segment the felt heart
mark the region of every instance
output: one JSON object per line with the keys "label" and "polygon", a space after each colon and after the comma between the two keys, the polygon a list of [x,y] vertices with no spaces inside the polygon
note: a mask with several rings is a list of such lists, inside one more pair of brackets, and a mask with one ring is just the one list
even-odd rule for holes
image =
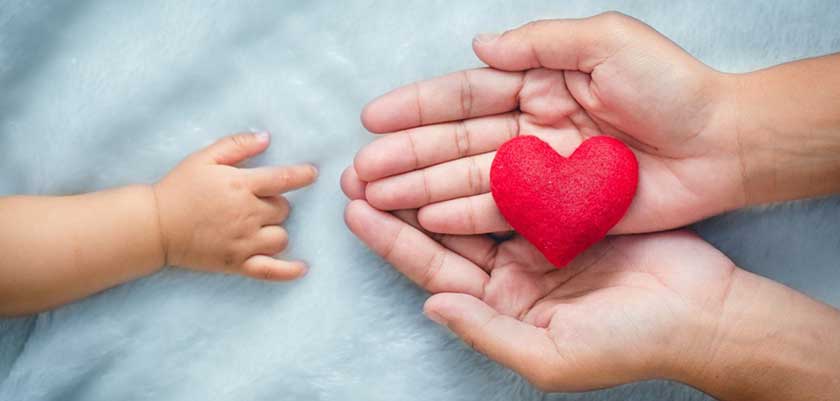
{"label": "felt heart", "polygon": [[499,148],[492,163],[490,178],[492,195],[501,213],[513,228],[540,251],[554,266],[562,268],[583,251],[605,237],[607,233],[623,216],[630,205],[636,190],[638,179],[638,163],[632,151],[617,139],[606,136],[595,136],[586,140],[567,158],[560,155],[545,142],[534,136],[519,136],[508,141]]}

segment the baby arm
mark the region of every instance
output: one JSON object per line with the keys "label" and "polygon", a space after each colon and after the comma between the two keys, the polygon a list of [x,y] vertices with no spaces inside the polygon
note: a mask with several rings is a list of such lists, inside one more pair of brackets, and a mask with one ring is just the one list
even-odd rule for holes
{"label": "baby arm", "polygon": [[289,204],[279,193],[310,185],[318,173],[310,165],[241,169],[235,165],[265,150],[270,142],[267,134],[241,134],[225,138],[185,159],[160,182],[153,185],[136,185],[81,195],[48,197],[18,196],[0,198],[0,300],[0,315],[16,315],[37,312],[69,302],[122,283],[154,273],[167,264],[213,272],[236,273],[267,280],[290,280],[302,275],[306,268],[302,262],[277,260],[270,256],[284,250],[288,240],[286,232],[279,226],[288,216]]}

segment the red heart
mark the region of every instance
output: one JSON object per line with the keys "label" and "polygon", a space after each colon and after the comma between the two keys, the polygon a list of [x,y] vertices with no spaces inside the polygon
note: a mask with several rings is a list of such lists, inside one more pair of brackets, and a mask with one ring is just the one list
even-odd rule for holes
{"label": "red heart", "polygon": [[617,139],[606,136],[596,136],[586,140],[566,159],[546,143],[534,136],[519,136],[508,141],[499,148],[492,163],[490,178],[493,197],[501,213],[513,228],[533,245],[555,266],[562,268],[583,251],[605,237],[607,233],[625,214],[635,194],[638,178],[638,163],[632,151]]}

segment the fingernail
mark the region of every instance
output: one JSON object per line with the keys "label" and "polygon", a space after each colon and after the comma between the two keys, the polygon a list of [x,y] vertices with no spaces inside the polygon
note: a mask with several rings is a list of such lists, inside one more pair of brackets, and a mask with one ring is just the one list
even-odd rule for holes
{"label": "fingernail", "polygon": [[266,142],[268,141],[270,137],[270,133],[266,131],[263,131],[255,133],[255,136],[259,142]]}
{"label": "fingernail", "polygon": [[438,324],[442,326],[446,326],[446,321],[439,315],[435,313],[431,312],[424,312],[427,318]]}
{"label": "fingernail", "polygon": [[491,42],[497,39],[500,35],[497,33],[481,33],[477,35],[476,35],[474,39],[474,41],[481,43],[484,43]]}

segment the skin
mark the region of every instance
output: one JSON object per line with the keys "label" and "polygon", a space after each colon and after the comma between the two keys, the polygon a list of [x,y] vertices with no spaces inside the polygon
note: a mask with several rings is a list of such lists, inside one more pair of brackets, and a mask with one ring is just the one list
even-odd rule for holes
{"label": "skin", "polygon": [[[489,194],[489,170],[496,148],[513,136],[526,134],[539,136],[566,157],[587,137],[603,134],[618,137],[632,148],[640,164],[639,190],[625,218],[613,229],[613,234],[657,231],[683,226],[697,220],[746,205],[832,193],[840,190],[840,182],[816,179],[824,174],[836,175],[840,169],[836,136],[837,114],[830,106],[837,103],[838,76],[827,72],[838,65],[838,54],[744,76],[723,74],[705,66],[650,27],[628,17],[613,13],[582,20],[539,21],[506,33],[494,40],[475,39],[475,53],[493,69],[468,70],[398,88],[369,103],[361,115],[364,126],[374,133],[389,133],[359,151],[354,162],[355,175],[368,184],[364,193],[370,204],[381,210],[419,209],[419,220],[424,228],[439,233],[470,234],[510,230]],[[816,94],[799,90],[786,79],[817,87]],[[812,70],[824,71],[819,85],[813,85]],[[807,107],[793,109],[784,106],[794,101]],[[822,132],[813,132],[811,127],[819,125]],[[804,128],[798,121],[814,122]],[[804,143],[801,139],[806,135],[814,139]],[[778,100],[769,105],[766,96]]]}
{"label": "skin", "polygon": [[738,268],[724,255],[689,231],[612,237],[591,248],[564,269],[558,271],[519,235],[500,243],[482,235],[464,236],[425,233],[416,222],[416,211],[400,211],[394,215],[374,209],[362,199],[349,203],[345,215],[348,227],[373,250],[416,283],[433,294],[423,307],[427,316],[457,334],[473,348],[517,372],[543,391],[586,391],[641,380],[664,378],[688,383],[722,400],[758,400],[769,399],[832,400],[840,393],[839,343],[834,340],[840,327],[840,312],[793,290]]}
{"label": "skin", "polygon": [[271,256],[285,250],[289,237],[281,225],[289,214],[289,202],[279,194],[311,184],[317,176],[316,168],[309,165],[278,167],[238,168],[236,165],[264,151],[270,143],[268,133],[228,136],[188,157],[155,185],[136,185],[73,196],[14,196],[0,198],[0,254],[6,255],[0,261],[0,314],[7,316],[34,313],[76,300],[113,286],[154,273],[168,265],[212,272],[239,274],[265,280],[291,280],[305,274],[304,262],[279,260]]}
{"label": "skin", "polygon": [[790,399],[825,400],[840,398],[840,343],[834,340],[840,327],[840,311],[737,267],[725,256],[689,232],[677,231],[609,237],[576,259],[567,269],[556,270],[518,234],[480,235],[509,231],[488,193],[489,169],[495,148],[514,135],[536,134],[566,156],[585,138],[602,133],[619,137],[633,149],[640,163],[639,191],[625,218],[612,230],[614,234],[640,233],[672,229],[724,211],[753,204],[840,192],[840,77],[834,73],[840,65],[840,55],[802,61],[744,75],[723,74],[705,66],[647,25],[620,14],[609,13],[585,19],[540,21],[497,35],[479,35],[473,43],[476,54],[493,69],[469,70],[399,88],[369,103],[361,117],[368,130],[386,134],[361,150],[342,178],[342,188],[352,200],[345,211],[346,224],[360,239],[400,271],[431,293],[424,312],[481,352],[516,371],[545,391],[582,391],[652,378],[668,378],[693,385],[723,400]]}

